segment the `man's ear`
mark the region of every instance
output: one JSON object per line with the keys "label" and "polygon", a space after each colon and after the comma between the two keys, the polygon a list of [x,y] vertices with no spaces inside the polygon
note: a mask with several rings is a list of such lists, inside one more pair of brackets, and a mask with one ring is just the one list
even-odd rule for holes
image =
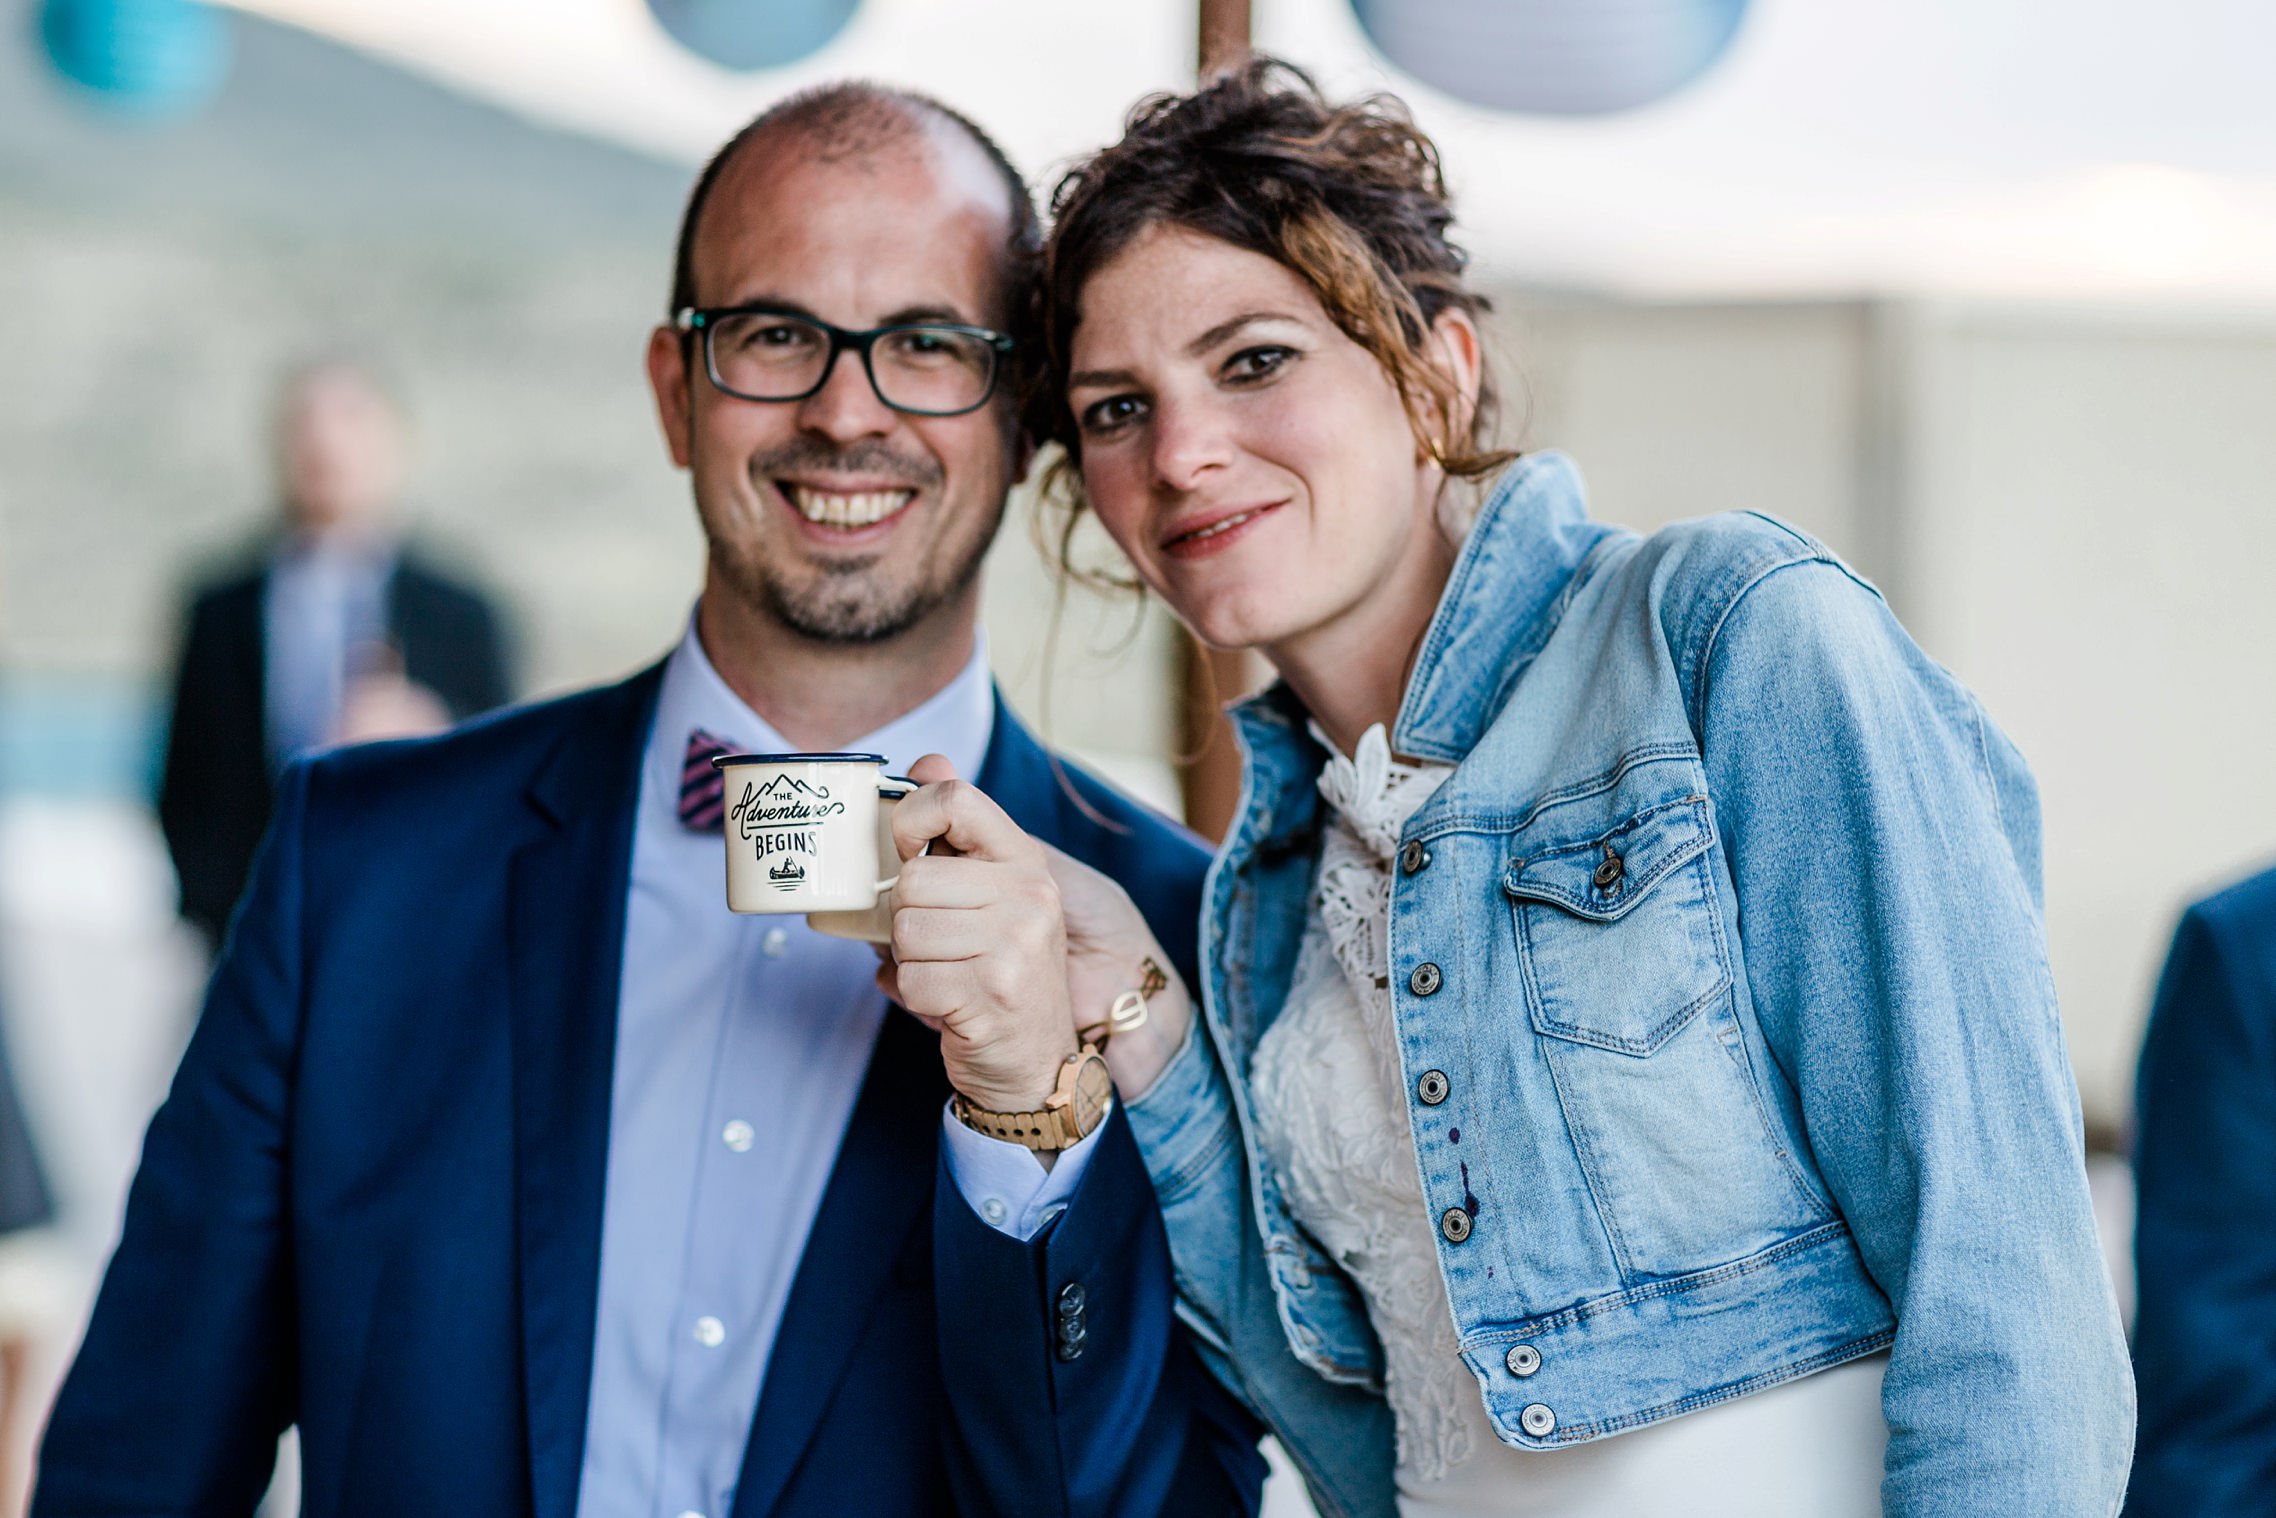
{"label": "man's ear", "polygon": [[651,332],[646,355],[646,367],[663,432],[674,466],[683,469],[691,468],[691,382],[688,359],[695,340],[670,327],[660,326]]}

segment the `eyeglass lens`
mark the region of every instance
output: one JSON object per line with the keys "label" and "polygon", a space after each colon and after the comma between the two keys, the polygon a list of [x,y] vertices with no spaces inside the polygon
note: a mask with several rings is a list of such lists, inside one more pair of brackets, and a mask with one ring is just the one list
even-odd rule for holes
{"label": "eyeglass lens", "polygon": [[[883,333],[871,345],[869,367],[875,389],[886,405],[913,412],[956,413],[977,407],[990,395],[997,354],[985,339],[951,329],[915,326]],[[716,380],[724,390],[754,400],[794,399],[812,392],[821,381],[833,347],[828,332],[813,324],[784,315],[744,313],[721,317],[709,327],[710,356]]]}

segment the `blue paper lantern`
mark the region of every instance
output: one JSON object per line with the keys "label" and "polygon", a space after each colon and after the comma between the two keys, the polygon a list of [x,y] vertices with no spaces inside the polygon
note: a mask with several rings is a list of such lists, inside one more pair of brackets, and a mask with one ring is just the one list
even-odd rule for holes
{"label": "blue paper lantern", "polygon": [[200,0],[44,0],[38,30],[49,60],[63,76],[95,94],[103,104],[129,115],[157,118],[183,115],[206,103],[218,90],[228,68],[232,42],[225,16]]}
{"label": "blue paper lantern", "polygon": [[761,70],[792,64],[821,49],[841,32],[858,8],[859,0],[648,0],[649,7],[665,30],[685,47],[713,62],[735,70]]}
{"label": "blue paper lantern", "polygon": [[1473,104],[1520,113],[1583,116],[1631,109],[1662,99],[1704,73],[1728,49],[1745,12],[1748,0],[1352,0],[1362,28],[1395,66],[1437,90]]}

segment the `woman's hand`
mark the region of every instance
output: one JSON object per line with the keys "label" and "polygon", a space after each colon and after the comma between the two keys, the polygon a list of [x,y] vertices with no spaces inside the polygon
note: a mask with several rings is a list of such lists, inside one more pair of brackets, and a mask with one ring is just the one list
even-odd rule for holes
{"label": "woman's hand", "polygon": [[1037,1111],[1055,1091],[1063,1062],[1078,1048],[1067,983],[1068,956],[1058,887],[1042,846],[940,756],[927,755],[909,773],[922,787],[894,805],[891,827],[902,864],[894,895],[892,958],[877,974],[885,994],[940,1032],[943,1061],[951,1084],[975,1105],[994,1112]]}
{"label": "woman's hand", "polygon": [[1147,999],[1147,1021],[1138,1028],[1114,1034],[1104,1052],[1119,1094],[1130,1100],[1143,1095],[1182,1045],[1192,1015],[1189,995],[1139,910],[1115,880],[1046,844],[1041,846],[1058,891],[1063,917],[1068,998],[1076,1027],[1087,1037],[1094,1027],[1103,1029],[1109,1010],[1124,992],[1142,989],[1145,963],[1151,960],[1168,982]]}

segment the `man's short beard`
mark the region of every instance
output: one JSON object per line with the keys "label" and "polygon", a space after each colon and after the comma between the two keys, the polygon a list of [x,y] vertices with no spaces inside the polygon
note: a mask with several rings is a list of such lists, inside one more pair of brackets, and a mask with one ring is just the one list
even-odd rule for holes
{"label": "man's short beard", "polygon": [[762,557],[755,560],[732,544],[713,538],[708,546],[713,563],[740,599],[759,608],[800,636],[819,643],[853,647],[884,642],[903,634],[964,593],[976,579],[994,536],[994,531],[979,536],[948,575],[935,575],[901,587],[879,587],[869,580],[877,560],[837,561],[825,567],[818,578],[804,585],[790,583]]}

